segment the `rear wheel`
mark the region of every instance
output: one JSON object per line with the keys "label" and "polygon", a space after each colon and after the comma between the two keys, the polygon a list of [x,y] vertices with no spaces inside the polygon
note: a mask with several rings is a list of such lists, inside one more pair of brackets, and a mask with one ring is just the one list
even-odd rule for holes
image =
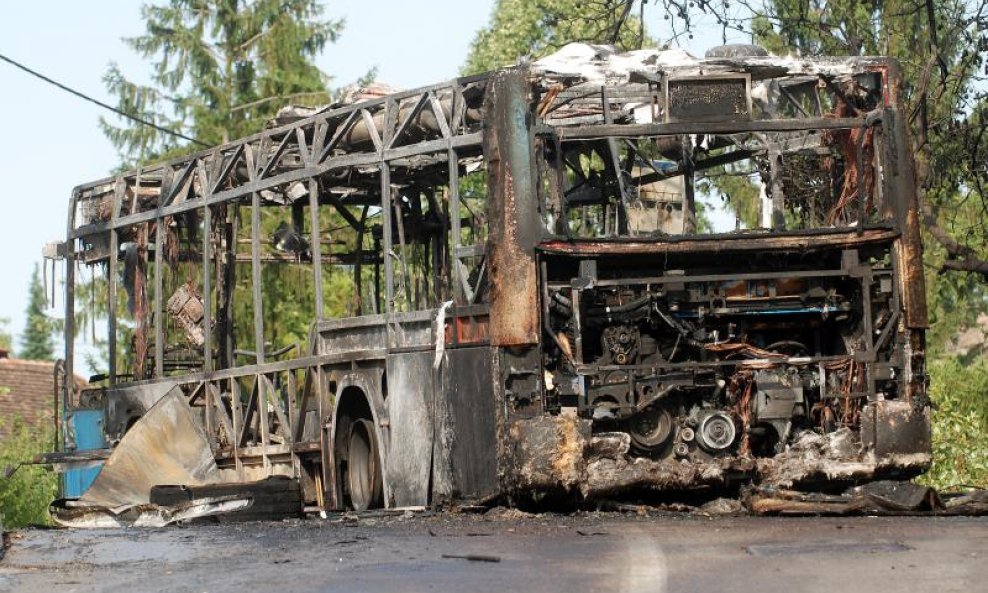
{"label": "rear wheel", "polygon": [[356,510],[364,510],[381,506],[382,492],[382,482],[377,440],[373,422],[368,419],[356,419],[351,425],[347,441],[347,470],[344,483],[351,506]]}

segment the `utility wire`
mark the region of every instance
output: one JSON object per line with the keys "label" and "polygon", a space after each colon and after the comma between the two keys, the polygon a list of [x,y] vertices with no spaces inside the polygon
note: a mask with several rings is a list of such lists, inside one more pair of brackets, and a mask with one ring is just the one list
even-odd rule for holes
{"label": "utility wire", "polygon": [[161,126],[149,121],[123,111],[110,105],[88,96],[46,76],[0,53],[0,60],[4,61],[23,71],[78,97],[115,113],[122,117],[152,128],[164,133],[183,139],[203,147],[209,147],[210,145],[176,131]]}

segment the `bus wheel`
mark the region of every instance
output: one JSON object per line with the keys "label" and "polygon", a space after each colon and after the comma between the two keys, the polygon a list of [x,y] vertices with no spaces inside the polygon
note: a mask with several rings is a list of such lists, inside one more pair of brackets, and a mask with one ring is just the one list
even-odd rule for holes
{"label": "bus wheel", "polygon": [[372,420],[362,418],[352,421],[347,442],[347,465],[346,486],[352,507],[356,510],[364,510],[381,506],[382,500],[382,476],[376,435]]}

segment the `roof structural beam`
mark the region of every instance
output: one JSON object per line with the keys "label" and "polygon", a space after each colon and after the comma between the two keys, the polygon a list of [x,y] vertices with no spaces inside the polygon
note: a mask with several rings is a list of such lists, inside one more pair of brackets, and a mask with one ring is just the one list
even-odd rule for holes
{"label": "roof structural beam", "polygon": [[113,228],[120,228],[149,221],[159,216],[172,216],[201,207],[205,204],[213,205],[241,198],[254,192],[258,192],[284,184],[319,176],[330,171],[356,166],[376,166],[380,163],[412,156],[430,154],[444,154],[451,148],[475,147],[481,144],[481,132],[475,132],[458,135],[452,138],[428,141],[409,146],[382,151],[383,155],[374,152],[362,153],[331,158],[317,165],[297,169],[267,178],[258,178],[243,185],[219,192],[207,198],[188,199],[176,204],[120,217],[113,221],[100,222],[78,227],[71,232],[70,239],[74,239],[102,233]]}

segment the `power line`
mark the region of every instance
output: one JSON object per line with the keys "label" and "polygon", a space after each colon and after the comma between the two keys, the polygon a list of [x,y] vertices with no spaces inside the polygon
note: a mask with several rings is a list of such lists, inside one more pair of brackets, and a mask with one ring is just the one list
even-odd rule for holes
{"label": "power line", "polygon": [[149,121],[125,112],[110,105],[88,96],[42,74],[0,53],[0,60],[4,61],[23,71],[78,97],[115,113],[122,117],[155,129],[159,131],[185,140],[204,147],[209,147],[210,145],[176,131],[161,126]]}

